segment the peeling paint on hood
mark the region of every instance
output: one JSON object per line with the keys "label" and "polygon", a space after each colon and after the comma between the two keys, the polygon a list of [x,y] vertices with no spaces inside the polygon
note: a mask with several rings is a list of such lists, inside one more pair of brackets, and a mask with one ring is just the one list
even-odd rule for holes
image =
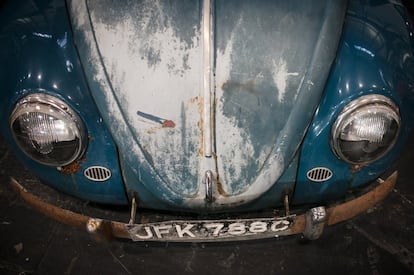
{"label": "peeling paint on hood", "polygon": [[[126,6],[121,5],[111,8],[112,1],[88,1],[88,7],[96,40],[107,75],[112,87],[114,96],[122,111],[124,120],[133,135],[125,139],[135,139],[144,155],[159,177],[163,178],[171,189],[184,196],[193,196],[198,188],[199,157],[197,152],[200,145],[199,115],[198,100],[200,93],[200,30],[199,5],[195,2],[188,3],[185,13],[166,1],[141,1],[141,3],[129,2]],[[109,114],[117,110],[108,109]]]}
{"label": "peeling paint on hood", "polygon": [[203,83],[205,45],[203,39],[203,1],[135,1],[115,2],[107,0],[88,0],[81,4],[69,3],[70,11],[80,55],[90,81],[91,91],[120,149],[120,153],[137,176],[137,182],[127,181],[127,186],[133,190],[135,184],[143,184],[162,200],[172,204],[183,204],[189,207],[205,207],[204,175],[208,169],[215,174],[214,201],[210,207],[217,208],[248,202],[263,194],[276,182],[292,159],[304,135],[319,101],[335,52],[340,33],[343,3],[329,1],[299,5],[284,1],[211,1],[211,33],[212,53],[211,98],[213,109],[211,115],[213,157],[203,155],[203,128],[207,125],[203,119],[204,98]]}

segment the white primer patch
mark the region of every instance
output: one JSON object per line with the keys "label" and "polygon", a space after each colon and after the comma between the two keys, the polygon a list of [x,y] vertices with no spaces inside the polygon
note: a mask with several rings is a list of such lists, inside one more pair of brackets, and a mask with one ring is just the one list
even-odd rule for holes
{"label": "white primer patch", "polygon": [[[130,130],[125,123],[122,112],[119,107],[118,101],[114,96],[102,65],[98,49],[96,45],[91,27],[89,22],[87,8],[85,2],[69,2],[69,6],[71,11],[74,28],[78,30],[83,36],[83,41],[86,45],[86,56],[82,56],[88,60],[83,59],[84,65],[90,69],[93,74],[88,75],[99,85],[100,89],[104,94],[106,105],[105,109],[109,110],[109,121],[106,122],[112,125],[117,125],[117,130],[112,132],[115,139],[124,148],[129,148],[131,154],[137,156],[140,160],[140,166],[139,168],[131,166],[131,167],[139,177],[140,175],[140,170],[146,170],[156,182],[164,182],[163,178],[158,175],[149,164],[138,145],[133,139],[125,139],[126,136],[131,137],[135,135]],[[165,184],[163,189],[159,186],[155,186],[161,194],[165,194],[164,198],[165,202],[173,204],[177,201],[181,200],[182,196],[178,195]]]}
{"label": "white primer patch", "polygon": [[[218,86],[216,92],[217,101],[216,120],[216,146],[218,154],[218,171],[222,188],[227,193],[237,192],[237,195],[227,196],[217,195],[215,204],[231,204],[244,203],[252,200],[260,196],[272,186],[280,176],[284,170],[284,162],[282,152],[271,152],[272,148],[264,148],[259,154],[260,157],[256,160],[256,166],[258,167],[257,176],[254,181],[247,184],[245,190],[231,190],[230,183],[236,181],[243,181],[242,173],[255,158],[256,152],[247,132],[243,129],[238,127],[235,119],[226,117],[223,112],[223,103],[221,99],[223,95],[223,90]],[[230,73],[232,69],[232,51],[234,38],[231,37],[223,52],[217,52],[216,71],[216,83],[226,83],[230,78]],[[243,18],[240,18],[236,27],[235,32],[240,26]],[[233,175],[225,173],[231,170]],[[189,201],[188,203],[194,203]]]}
{"label": "white primer patch", "polygon": [[285,60],[281,59],[277,65],[275,60],[273,60],[274,73],[273,78],[275,84],[278,90],[278,101],[282,103],[284,99],[288,82],[290,76],[299,76],[299,72],[288,72],[286,66],[287,68],[287,64]]}
{"label": "white primer patch", "polygon": [[[195,185],[191,181],[198,177],[199,157],[197,153],[199,147],[200,133],[197,124],[200,118],[198,103],[193,100],[200,95],[200,55],[201,51],[198,39],[200,32],[196,33],[192,49],[178,38],[173,28],[168,22],[164,22],[165,27],[142,38],[142,34],[149,23],[150,15],[144,16],[144,20],[140,22],[142,30],[138,29],[136,19],[127,16],[115,22],[102,22],[98,14],[91,14],[97,40],[115,95],[120,102],[127,122],[150,159],[151,164],[160,176],[166,180],[175,190],[184,195],[192,195],[197,189],[187,187]],[[173,122],[174,127],[165,127],[151,123],[136,114],[142,112]]]}
{"label": "white primer patch", "polygon": [[[218,172],[223,189],[227,193],[231,193],[236,190],[230,190],[230,186],[225,182],[237,181],[241,180],[242,170],[248,165],[252,155],[254,155],[254,148],[250,141],[246,132],[237,126],[237,121],[233,118],[229,118],[224,115],[222,98],[223,94],[223,90],[217,86],[216,91],[217,104],[216,102],[216,136],[217,160]],[[232,68],[232,58],[233,36],[229,41],[224,52],[217,52],[216,77],[216,83],[224,83],[230,79],[230,72]],[[232,175],[229,175],[228,171],[232,171]],[[240,18],[239,23],[240,25],[241,20]]]}

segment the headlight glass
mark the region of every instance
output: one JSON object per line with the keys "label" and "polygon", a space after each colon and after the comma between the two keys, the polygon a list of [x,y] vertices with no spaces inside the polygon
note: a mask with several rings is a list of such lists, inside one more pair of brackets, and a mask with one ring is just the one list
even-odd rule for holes
{"label": "headlight glass", "polygon": [[59,167],[69,164],[81,156],[85,149],[86,143],[86,134],[84,125],[78,115],[63,101],[55,97],[46,94],[36,93],[27,96],[21,99],[17,104],[10,117],[10,127],[15,140],[24,153],[36,161],[46,165]]}
{"label": "headlight glass", "polygon": [[372,162],[384,156],[393,146],[398,136],[400,127],[400,117],[398,108],[392,100],[382,95],[373,94],[371,95],[363,96],[349,103],[342,111],[335,122],[332,129],[332,146],[334,151],[338,157],[347,162],[353,164],[364,164]]}

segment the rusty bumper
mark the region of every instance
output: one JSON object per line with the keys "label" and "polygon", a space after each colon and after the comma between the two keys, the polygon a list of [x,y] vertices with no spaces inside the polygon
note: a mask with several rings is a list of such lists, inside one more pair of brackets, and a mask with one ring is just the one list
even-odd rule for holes
{"label": "rusty bumper", "polygon": [[31,193],[12,177],[11,182],[13,188],[25,202],[45,215],[55,220],[78,228],[85,229],[97,238],[102,239],[122,238],[137,241],[190,241],[194,242],[201,241],[222,241],[265,238],[279,236],[297,234],[303,234],[310,239],[318,239],[326,225],[332,225],[349,219],[367,210],[382,200],[392,191],[397,179],[397,172],[395,172],[385,180],[377,179],[378,184],[370,191],[360,196],[337,205],[327,207],[322,206],[309,209],[306,213],[298,215],[290,215],[282,217],[275,217],[252,219],[198,220],[174,220],[152,223],[145,223],[137,224],[114,221],[87,216],[67,210],[46,202]]}

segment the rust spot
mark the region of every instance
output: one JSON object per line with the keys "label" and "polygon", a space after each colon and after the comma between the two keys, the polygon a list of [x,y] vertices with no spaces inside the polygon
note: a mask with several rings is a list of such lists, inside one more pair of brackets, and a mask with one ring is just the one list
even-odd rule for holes
{"label": "rust spot", "polygon": [[198,103],[199,120],[197,124],[197,126],[199,129],[200,133],[199,142],[200,146],[198,151],[199,151],[200,156],[204,156],[204,136],[203,131],[204,119],[203,121],[204,114],[203,116],[204,110],[204,98],[202,97],[197,97]]}
{"label": "rust spot", "polygon": [[199,101],[199,99],[197,95],[196,97],[194,97],[190,99],[190,103],[198,103]]}
{"label": "rust spot", "polygon": [[366,166],[368,165],[365,163],[364,164],[354,165],[352,165],[351,169],[353,174],[357,173],[358,172]]}
{"label": "rust spot", "polygon": [[154,128],[149,128],[151,129],[147,130],[147,134],[155,134],[157,129],[159,128],[157,127],[158,128],[152,127]]}
{"label": "rust spot", "polygon": [[232,208],[230,207],[235,207],[245,203],[245,200],[242,200],[228,204],[222,204],[220,205],[228,207]]}
{"label": "rust spot", "polygon": [[223,188],[223,187],[220,181],[217,181],[217,190],[219,193],[221,195],[225,197],[228,197],[229,196],[225,191]]}
{"label": "rust spot", "polygon": [[81,169],[79,161],[76,161],[68,165],[62,167],[60,171],[63,174],[70,175],[80,171]]}
{"label": "rust spot", "polygon": [[98,219],[96,218],[89,218],[89,219],[86,224],[87,231],[89,232],[94,240],[98,242],[105,242],[112,241],[114,238],[111,223],[110,221]]}
{"label": "rust spot", "polygon": [[203,136],[202,132],[203,134],[202,123],[202,118],[200,115],[200,119],[197,123],[197,126],[200,132],[199,142],[200,146],[198,149],[199,156],[204,156],[204,151],[203,140]]}
{"label": "rust spot", "polygon": [[175,123],[171,120],[166,120],[162,123],[162,127],[164,128],[168,127],[169,128],[173,128],[175,127]]}
{"label": "rust spot", "polygon": [[95,139],[91,136],[88,136],[88,141],[93,141]]}

